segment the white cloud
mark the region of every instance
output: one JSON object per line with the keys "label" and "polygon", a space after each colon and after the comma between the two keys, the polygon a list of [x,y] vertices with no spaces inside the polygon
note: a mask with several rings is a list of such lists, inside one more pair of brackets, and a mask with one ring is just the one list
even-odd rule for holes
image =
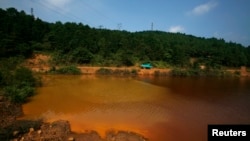
{"label": "white cloud", "polygon": [[189,12],[189,14],[194,15],[202,15],[209,12],[210,11],[218,5],[218,3],[216,2],[210,2],[203,4],[199,5],[194,8],[193,8],[191,12]]}
{"label": "white cloud", "polygon": [[175,33],[178,32],[184,32],[185,29],[183,29],[185,28],[179,25],[175,26],[171,26],[168,31],[171,32]]}
{"label": "white cloud", "polygon": [[45,2],[48,6],[52,7],[61,8],[66,8],[69,3],[73,1],[71,0],[44,0],[44,4]]}

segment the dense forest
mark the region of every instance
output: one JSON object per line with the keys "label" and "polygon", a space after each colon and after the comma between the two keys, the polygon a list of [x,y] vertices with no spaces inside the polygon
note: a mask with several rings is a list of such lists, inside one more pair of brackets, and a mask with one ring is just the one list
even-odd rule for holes
{"label": "dense forest", "polygon": [[[240,44],[231,42],[227,42],[223,39],[197,37],[180,33],[171,33],[159,31],[152,31],[130,32],[126,31],[92,28],[81,23],[73,23],[69,22],[63,23],[59,21],[55,23],[50,23],[46,22],[27,14],[23,11],[18,11],[14,8],[9,8],[5,10],[0,9],[0,59],[16,56],[31,57],[33,52],[45,52],[50,53],[53,57],[53,62],[56,64],[79,64],[105,66],[132,66],[144,62],[150,62],[155,65],[185,67],[189,67],[193,65],[204,65],[212,67],[231,67],[250,66],[250,46],[245,47]],[[195,63],[189,63],[192,57]]]}

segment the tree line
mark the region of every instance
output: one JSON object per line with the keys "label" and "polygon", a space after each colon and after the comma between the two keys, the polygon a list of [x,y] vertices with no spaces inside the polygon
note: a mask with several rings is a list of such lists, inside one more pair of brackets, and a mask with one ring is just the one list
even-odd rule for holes
{"label": "tree line", "polygon": [[[52,53],[54,64],[83,64],[103,66],[132,66],[144,62],[151,62],[157,64],[161,64],[182,67],[205,65],[211,67],[231,67],[250,66],[250,46],[245,47],[240,44],[232,42],[227,42],[223,39],[196,37],[192,35],[188,35],[181,33],[171,33],[160,31],[152,31],[130,32],[126,31],[92,28],[90,26],[79,23],[68,22],[64,23],[60,22],[50,23],[46,22],[27,14],[23,11],[18,11],[14,8],[9,8],[5,10],[0,8],[0,58],[6,58],[16,56],[31,57],[34,51],[47,52]],[[192,65],[189,61],[192,57],[195,61]]]}

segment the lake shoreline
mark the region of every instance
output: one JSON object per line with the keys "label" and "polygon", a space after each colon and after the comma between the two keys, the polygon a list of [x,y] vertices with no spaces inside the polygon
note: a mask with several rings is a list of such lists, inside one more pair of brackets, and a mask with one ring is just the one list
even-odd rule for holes
{"label": "lake shoreline", "polygon": [[241,68],[239,69],[213,69],[207,70],[197,69],[187,68],[189,69],[181,68],[175,68],[169,69],[171,68],[162,69],[158,68],[144,69],[135,66],[133,67],[109,67],[89,66],[58,66],[52,69],[56,69],[52,71],[51,72],[51,68],[47,67],[36,67],[26,66],[29,68],[34,72],[38,73],[47,74],[63,74],[68,75],[66,74],[71,74],[71,72],[65,73],[58,72],[56,71],[62,68],[72,67],[75,69],[79,70],[78,74],[83,75],[104,75],[125,76],[141,76],[162,77],[166,76],[193,77],[250,77],[250,72],[247,71]]}
{"label": "lake shoreline", "polygon": [[180,68],[176,67],[170,68],[158,68],[154,67],[150,69],[144,69],[138,66],[133,66],[129,67],[123,66],[119,67],[101,66],[76,65],[58,65],[54,66],[49,63],[52,56],[40,54],[36,54],[31,58],[26,60],[24,64],[24,66],[30,68],[33,72],[44,73],[50,73],[61,68],[73,67],[74,69],[78,69],[82,75],[94,75],[98,74],[105,75],[118,75],[129,76],[127,75],[136,76],[154,76],[158,77],[169,76],[186,76],[184,77],[193,76],[209,77],[211,76],[216,77],[220,76],[227,77],[235,76],[246,77],[250,77],[250,72],[246,67],[236,68],[211,69],[207,68],[204,65],[200,68]]}
{"label": "lake shoreline", "polygon": [[0,127],[0,140],[24,140],[28,141],[37,140],[63,140],[72,141],[77,140],[100,141],[108,141],[118,139],[121,141],[125,141],[128,139],[133,139],[133,141],[147,141],[148,139],[141,135],[137,133],[128,131],[112,130],[107,131],[104,138],[97,132],[93,130],[80,133],[72,132],[69,121],[65,120],[58,120],[51,122],[45,122],[41,119],[37,120],[27,120],[17,119],[24,114],[22,108],[22,104],[15,104],[11,102],[4,96],[0,95],[0,109],[1,113],[0,120],[1,120]]}

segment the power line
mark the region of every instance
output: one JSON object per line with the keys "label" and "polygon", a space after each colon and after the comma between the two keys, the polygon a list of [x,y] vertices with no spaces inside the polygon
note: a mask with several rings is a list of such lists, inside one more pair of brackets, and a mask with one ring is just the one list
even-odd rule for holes
{"label": "power line", "polygon": [[[51,11],[52,11],[57,14],[63,17],[65,17],[71,19],[80,21],[84,21],[90,24],[92,23],[84,19],[80,19],[80,18],[76,16],[71,13],[67,12],[69,15],[70,13],[70,16],[65,14],[62,13],[64,12],[59,12],[55,9],[57,9],[61,11],[65,11],[65,10],[53,4],[52,5],[51,3],[52,7],[49,6],[43,2],[39,1],[31,0],[32,2],[41,6]],[[56,8],[51,8],[54,7]]]}
{"label": "power line", "polygon": [[102,14],[104,13],[100,11],[89,4],[81,0],[80,2],[84,4],[82,5],[86,5],[89,9],[91,9],[95,12],[98,17],[98,14],[101,18],[102,17],[111,23],[115,23],[114,24],[118,23],[118,24],[121,29],[121,23],[119,22],[114,21],[113,19],[104,14]]}
{"label": "power line", "polygon": [[[81,18],[80,18],[71,12],[65,11],[66,10],[62,8],[60,7],[59,7],[52,3],[51,2],[49,6],[45,1],[35,0],[30,0],[34,3],[55,13],[59,15],[68,19],[76,20],[79,21],[83,21],[88,24],[90,24],[94,26],[95,24],[92,23],[88,20]],[[78,1],[80,2],[88,8],[92,10],[96,15],[101,17],[105,19],[111,23],[113,23],[113,25],[118,25],[118,29],[120,30],[122,26],[123,25],[119,22],[114,21],[113,19],[107,16],[100,11],[95,8],[89,4],[83,1]],[[65,14],[66,13],[68,14]]]}
{"label": "power line", "polygon": [[96,14],[101,16],[116,23],[115,21],[112,21],[114,20],[109,17],[103,14],[103,12],[101,12],[89,4],[83,1],[80,1],[89,8],[91,8],[94,12],[95,10]]}

